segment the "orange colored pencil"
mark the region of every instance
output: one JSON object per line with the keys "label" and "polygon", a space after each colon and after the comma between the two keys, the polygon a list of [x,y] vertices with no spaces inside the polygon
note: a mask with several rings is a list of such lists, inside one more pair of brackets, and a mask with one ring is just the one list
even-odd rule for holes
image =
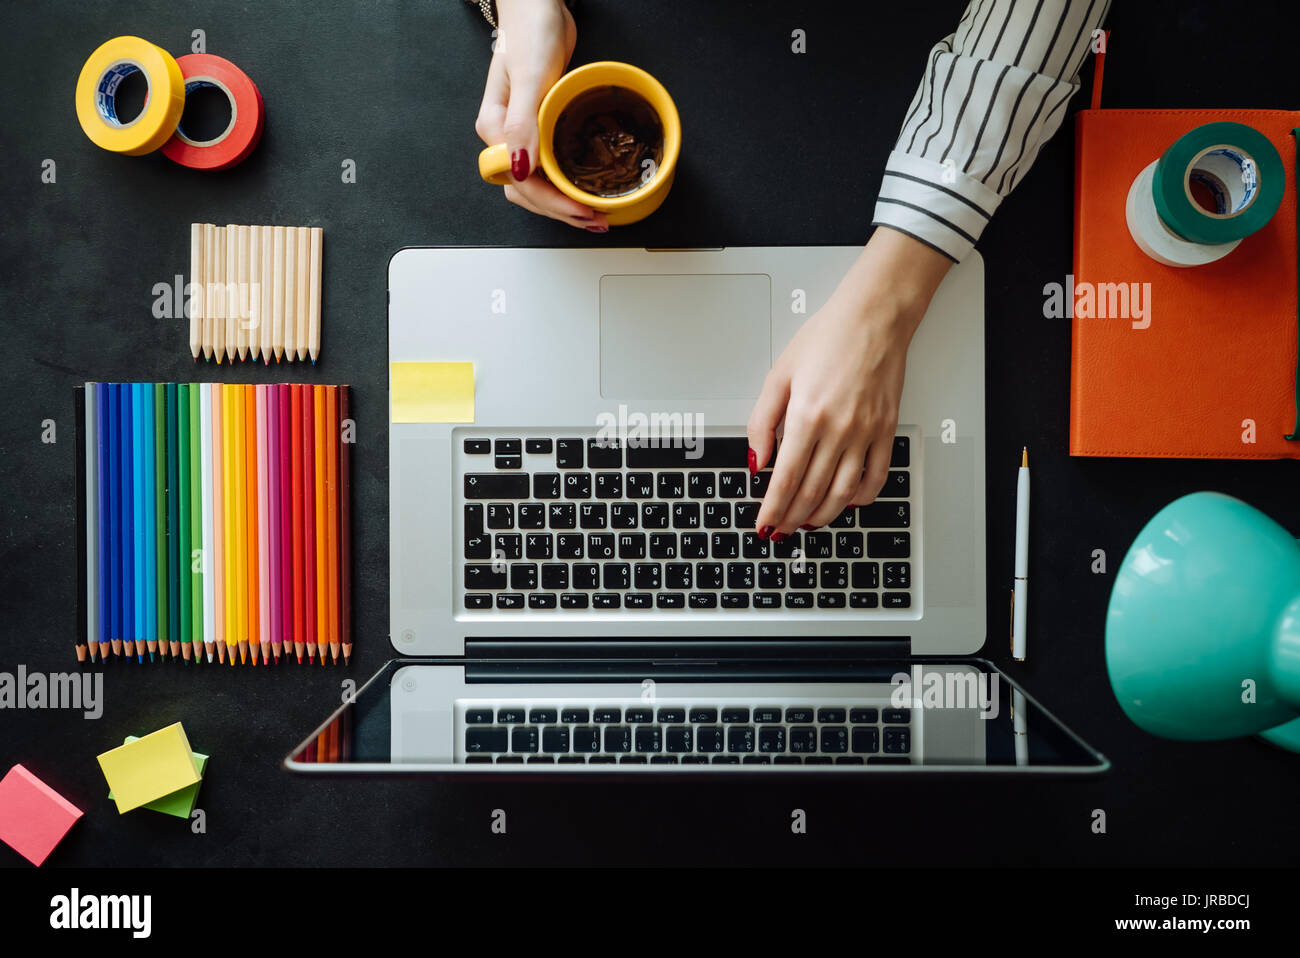
{"label": "orange colored pencil", "polygon": [[292,383],[289,388],[290,414],[291,531],[292,595],[286,598],[292,602],[293,645],[298,664],[302,663],[304,640],[303,532],[302,445],[302,386]]}
{"label": "orange colored pencil", "polygon": [[[245,537],[247,589],[246,618],[246,638],[253,665],[257,664],[260,645],[260,574],[258,513],[259,509],[257,472],[258,454],[257,397],[255,384],[244,384],[244,474],[246,509],[245,519],[246,539]],[[244,664],[246,644],[240,641],[240,662]]]}
{"label": "orange colored pencil", "polygon": [[327,547],[328,635],[331,659],[337,665],[340,651],[339,535],[338,482],[338,442],[340,427],[338,415],[338,386],[326,386],[326,422],[329,428],[324,437],[326,457],[326,538]]}
{"label": "orange colored pencil", "polygon": [[316,639],[322,665],[325,661],[329,634],[329,597],[328,593],[329,551],[327,532],[327,519],[329,491],[326,487],[327,471],[326,437],[330,432],[326,406],[327,386],[315,385],[313,389],[314,417],[315,529],[316,555]]}
{"label": "orange colored pencil", "polygon": [[225,564],[226,522],[225,511],[226,505],[223,424],[225,413],[224,389],[222,384],[214,383],[202,388],[209,389],[212,445],[211,455],[212,467],[211,485],[213,502],[212,542],[206,558],[209,564],[207,573],[213,576],[214,585],[213,594],[214,628],[212,634],[203,636],[207,662],[212,664],[215,645],[224,662],[224,631],[226,623],[226,581]]}
{"label": "orange colored pencil", "polygon": [[235,663],[237,647],[247,641],[248,596],[247,591],[247,498],[245,478],[245,424],[242,387],[235,384],[227,385],[227,391],[231,396],[231,414],[228,424],[232,450],[231,497],[235,503],[232,521],[232,543],[233,571],[228,585],[234,592],[232,621],[227,631],[227,654],[232,668]]}

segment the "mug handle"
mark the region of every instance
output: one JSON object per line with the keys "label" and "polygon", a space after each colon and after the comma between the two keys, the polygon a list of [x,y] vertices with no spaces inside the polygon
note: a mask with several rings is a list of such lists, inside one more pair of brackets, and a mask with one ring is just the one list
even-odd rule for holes
{"label": "mug handle", "polygon": [[514,182],[510,172],[511,162],[507,147],[505,143],[489,146],[480,152],[478,160],[479,173],[483,180],[491,184],[503,186]]}

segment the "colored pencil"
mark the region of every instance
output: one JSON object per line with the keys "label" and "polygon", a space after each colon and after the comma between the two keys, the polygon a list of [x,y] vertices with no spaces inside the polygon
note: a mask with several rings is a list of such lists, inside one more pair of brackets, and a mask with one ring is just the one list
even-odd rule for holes
{"label": "colored pencil", "polygon": [[316,518],[315,495],[314,404],[313,388],[310,384],[302,387],[302,444],[303,524],[304,640],[309,665],[314,657],[317,637]]}
{"label": "colored pencil", "polygon": [[124,640],[133,627],[133,587],[131,578],[133,571],[132,551],[133,537],[129,515],[129,502],[132,494],[131,463],[132,440],[130,430],[132,419],[129,398],[130,386],[114,384],[116,418],[114,468],[117,478],[114,491],[114,499],[116,556],[118,560],[114,565],[118,612],[116,618],[116,631],[110,644],[115,657],[123,654]]}
{"label": "colored pencil", "polygon": [[280,660],[282,649],[281,610],[279,475],[279,431],[278,386],[274,384],[265,387],[265,443],[263,450],[266,460],[266,521],[263,534],[265,539],[267,571],[264,591],[269,594],[268,616],[264,630],[264,639],[269,634],[269,646],[276,663]]}
{"label": "colored pencil", "polygon": [[168,597],[166,535],[166,429],[165,384],[155,383],[145,386],[149,394],[148,407],[151,442],[148,448],[149,459],[146,466],[151,469],[148,479],[146,508],[151,510],[148,517],[148,565],[151,587],[149,645],[150,661],[154,661],[155,651],[160,640],[165,651],[168,646]]}
{"label": "colored pencil", "polygon": [[203,284],[204,280],[203,265],[204,260],[203,239],[204,233],[203,224],[191,224],[191,251],[190,294],[188,298],[189,318],[189,341],[192,357],[196,362],[202,348]]}
{"label": "colored pencil", "polygon": [[131,385],[133,393],[132,414],[132,479],[134,514],[132,522],[133,540],[133,584],[135,588],[133,630],[123,648],[128,658],[135,657],[142,663],[148,628],[148,613],[146,606],[147,573],[148,569],[145,547],[148,530],[148,515],[146,511],[147,475],[151,475],[151,468],[146,470],[146,439],[152,437],[152,431],[146,432],[146,394],[151,397],[152,391],[143,383],[136,383]]}
{"label": "colored pencil", "polygon": [[340,620],[340,639],[345,665],[349,664],[352,652],[351,567],[351,511],[350,506],[351,460],[351,447],[355,438],[355,428],[350,416],[350,386],[344,385],[339,387],[340,442],[339,449],[339,516],[340,538],[339,564]]}
{"label": "colored pencil", "polygon": [[215,643],[221,627],[222,593],[219,587],[223,558],[218,548],[222,530],[220,478],[222,470],[221,459],[221,437],[219,425],[220,407],[218,392],[219,384],[202,384],[200,388],[203,441],[202,458],[202,492],[204,500],[203,517],[203,553],[202,558],[204,615],[203,642],[207,663],[213,662]]}
{"label": "colored pencil", "polygon": [[[245,418],[244,478],[245,532],[247,591],[246,596],[247,640],[253,663],[256,666],[260,637],[260,586],[258,540],[258,492],[257,471],[258,467],[257,444],[258,433],[257,420],[256,385],[246,384],[243,388],[243,410]],[[241,665],[244,661],[244,645],[240,643]]]}
{"label": "colored pencil", "polygon": [[226,640],[229,662],[233,666],[240,641],[247,643],[247,581],[246,522],[247,508],[244,483],[244,441],[243,390],[241,385],[228,385],[224,391],[228,397],[227,418],[224,423],[228,457],[228,526],[231,531],[226,543],[229,556],[227,586],[229,596]]}
{"label": "colored pencil", "polygon": [[326,528],[328,495],[326,483],[328,477],[325,450],[328,427],[325,398],[326,387],[316,384],[312,387],[314,422],[314,481],[315,504],[316,636],[317,645],[323,665],[326,654],[329,636],[328,568],[328,537]]}
{"label": "colored pencil", "polygon": [[304,527],[303,448],[302,431],[303,427],[302,386],[290,384],[291,434],[290,452],[291,460],[291,531],[293,628],[292,630],[294,649],[298,663],[301,665],[305,642],[305,622]]}
{"label": "colored pencil", "polygon": [[97,432],[96,442],[98,527],[97,550],[97,579],[99,610],[99,628],[95,643],[90,649],[92,662],[108,651],[112,630],[112,608],[113,590],[111,584],[112,544],[111,531],[111,484],[115,481],[110,472],[110,448],[113,411],[109,399],[108,383],[96,383]]}
{"label": "colored pencil", "polygon": [[177,383],[166,383],[164,387],[166,449],[164,453],[166,472],[165,502],[166,507],[164,528],[160,531],[159,540],[165,544],[165,551],[159,554],[166,556],[166,613],[167,627],[165,653],[175,657],[180,655],[179,513],[179,416]]}
{"label": "colored pencil", "polygon": [[277,406],[279,420],[277,457],[279,465],[278,475],[279,495],[279,524],[278,535],[280,558],[280,600],[281,621],[280,632],[285,654],[289,654],[293,643],[293,596],[292,499],[291,493],[292,481],[290,457],[290,385],[278,383],[274,388],[278,396]]}
{"label": "colored pencil", "polygon": [[339,604],[339,572],[338,447],[340,432],[338,413],[338,386],[325,386],[326,420],[329,428],[324,437],[326,469],[326,480],[325,485],[326,507],[327,566],[326,577],[328,592],[328,638],[331,661],[337,665],[340,653]]}
{"label": "colored pencil", "polygon": [[210,660],[214,630],[214,570],[212,553],[213,531],[213,477],[212,456],[213,452],[212,427],[211,385],[195,384],[199,400],[199,432],[202,438],[199,447],[199,466],[200,526],[197,561],[198,574],[201,579],[201,590],[196,589],[196,595],[200,594],[202,627],[195,630],[195,656],[197,661],[200,655],[200,643],[208,652]]}
{"label": "colored pencil", "polygon": [[75,475],[76,536],[79,559],[77,566],[77,595],[81,597],[76,610],[75,652],[79,666],[86,662],[97,625],[98,606],[95,595],[96,572],[94,567],[98,557],[98,548],[95,540],[97,493],[94,474],[94,457],[96,413],[94,408],[95,396],[92,382],[74,389],[74,414],[81,454],[76,456]]}
{"label": "colored pencil", "polygon": [[[230,400],[226,390],[222,384],[212,384],[212,412],[213,430],[212,445],[214,460],[213,480],[214,528],[215,630],[212,636],[219,664],[225,664],[228,628],[233,621],[232,609],[233,593],[226,585],[233,579],[230,573],[231,555],[230,551],[231,517],[234,507],[230,499],[229,475],[232,463],[228,437],[225,425],[228,417]],[[208,648],[210,662],[212,649]]]}
{"label": "colored pencil", "polygon": [[174,655],[181,656],[188,665],[191,649],[193,625],[190,564],[192,523],[191,516],[191,440],[190,395],[189,384],[172,384],[175,390],[176,447],[175,498],[176,506],[174,524],[169,533],[173,540],[171,573],[177,595],[177,611],[173,626]]}
{"label": "colored pencil", "polygon": [[201,658],[200,652],[205,631],[204,574],[204,560],[205,556],[203,475],[204,439],[201,393],[205,385],[188,383],[188,416],[190,441],[188,451],[188,514],[190,525],[188,539],[188,550],[182,550],[183,576],[189,581],[190,611],[190,634],[193,650],[181,649],[187,658],[192,654],[197,665]]}
{"label": "colored pencil", "polygon": [[271,602],[271,572],[269,560],[269,534],[270,514],[268,492],[269,473],[267,456],[269,437],[266,386],[255,386],[256,439],[257,534],[258,638],[264,664],[269,664],[271,656],[271,628],[270,624]]}

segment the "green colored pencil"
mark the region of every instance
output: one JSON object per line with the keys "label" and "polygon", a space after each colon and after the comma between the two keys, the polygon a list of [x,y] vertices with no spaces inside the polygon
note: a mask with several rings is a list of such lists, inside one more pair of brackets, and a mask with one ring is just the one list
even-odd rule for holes
{"label": "green colored pencil", "polygon": [[188,486],[182,486],[180,480],[180,463],[183,459],[180,428],[181,417],[179,385],[169,382],[166,386],[167,406],[168,451],[167,457],[168,479],[167,499],[168,521],[167,547],[168,551],[168,574],[169,592],[168,605],[170,637],[170,650],[174,658],[180,656],[182,644],[189,645],[188,630],[183,627],[181,613],[182,587],[180,567],[181,530],[181,489],[185,491],[184,500],[188,503]]}
{"label": "green colored pencil", "polygon": [[204,545],[202,527],[202,436],[200,410],[202,384],[192,384],[189,389],[190,394],[189,415],[189,515],[190,522],[189,549],[181,556],[185,565],[182,571],[190,580],[191,610],[191,632],[195,661],[199,663],[204,641],[203,595],[202,566],[195,562],[195,551],[202,558]]}
{"label": "green colored pencil", "polygon": [[152,386],[154,393],[154,504],[156,518],[155,533],[157,603],[157,632],[160,649],[165,658],[168,645],[168,622],[167,547],[166,472],[167,450],[166,397],[165,384],[156,382]]}

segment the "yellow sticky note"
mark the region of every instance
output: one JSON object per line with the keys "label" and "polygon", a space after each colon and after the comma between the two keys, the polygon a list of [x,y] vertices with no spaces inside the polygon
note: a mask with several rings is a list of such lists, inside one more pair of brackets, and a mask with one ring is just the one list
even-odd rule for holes
{"label": "yellow sticky note", "polygon": [[97,756],[120,813],[142,806],[201,781],[201,774],[181,723],[174,724]]}
{"label": "yellow sticky note", "polygon": [[473,423],[475,414],[474,367],[472,362],[390,362],[391,423]]}

